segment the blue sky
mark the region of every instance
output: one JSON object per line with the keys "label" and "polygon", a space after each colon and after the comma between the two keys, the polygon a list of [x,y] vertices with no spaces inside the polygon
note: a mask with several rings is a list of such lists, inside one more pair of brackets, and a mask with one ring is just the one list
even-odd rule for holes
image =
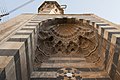
{"label": "blue sky", "polygon": [[[115,23],[118,23],[119,25],[120,21],[120,0],[58,0],[58,1],[62,6],[62,4],[66,4],[68,6],[66,10],[65,11],[66,14],[74,14],[89,13],[93,13],[99,16]],[[39,6],[40,5],[41,5],[44,0],[35,0],[35,1],[24,7],[11,14],[10,15],[9,17],[11,18],[23,13],[37,13],[37,9]],[[6,6],[7,7],[7,11],[9,11],[26,2],[30,0],[0,0],[0,7],[2,6]],[[2,2],[2,5],[1,4]]]}

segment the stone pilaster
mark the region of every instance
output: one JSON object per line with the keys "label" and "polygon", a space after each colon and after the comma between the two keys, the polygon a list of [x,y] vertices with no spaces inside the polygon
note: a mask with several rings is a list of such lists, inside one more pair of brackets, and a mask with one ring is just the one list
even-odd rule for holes
{"label": "stone pilaster", "polygon": [[[120,61],[119,61],[119,54],[120,54],[120,34],[114,34],[112,36],[111,42],[113,44],[113,46],[111,45],[112,48],[110,48],[110,50],[111,51],[109,55],[109,57],[108,57],[109,61],[108,62],[109,62],[107,68],[108,68],[108,72],[109,72],[109,74],[112,80],[119,80],[119,79],[114,79],[115,77],[120,77],[120,73],[119,73],[119,65],[118,65],[120,63]],[[113,49],[112,49],[113,48]]]}
{"label": "stone pilaster", "polygon": [[32,50],[31,48],[32,51],[32,55],[31,53],[32,59],[32,64],[34,62],[35,52],[35,46],[36,48],[35,41],[35,35],[34,30],[20,30],[16,32],[16,35],[30,35],[30,42],[32,45],[31,44]]}
{"label": "stone pilaster", "polygon": [[30,38],[30,35],[13,35],[11,38],[10,37],[8,41],[11,42],[24,42],[25,46],[26,56],[27,66],[27,70],[28,72],[27,73],[29,74],[27,75],[30,80],[30,75],[33,70],[32,71],[33,67],[32,61],[31,57],[32,59],[32,46]]}
{"label": "stone pilaster", "polygon": [[[17,80],[17,77],[16,74],[17,76],[15,66],[15,61],[13,56],[2,56],[4,55],[0,56],[0,80]],[[0,52],[1,53],[1,49]],[[2,54],[0,54],[0,55],[1,55]]]}
{"label": "stone pilaster", "polygon": [[[27,72],[27,68],[26,57],[25,46],[23,42],[6,42],[1,45],[0,46],[0,56],[13,56],[14,58],[15,68],[16,76],[16,80],[28,80]],[[15,78],[11,79],[13,78],[9,79],[6,80],[12,80]],[[11,75],[10,73],[9,75]]]}

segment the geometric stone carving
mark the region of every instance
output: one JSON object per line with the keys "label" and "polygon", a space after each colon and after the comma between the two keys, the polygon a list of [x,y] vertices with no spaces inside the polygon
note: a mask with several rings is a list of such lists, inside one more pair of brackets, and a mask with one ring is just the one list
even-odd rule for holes
{"label": "geometric stone carving", "polygon": [[[93,26],[90,25],[86,22],[81,22],[81,20],[79,20],[72,18],[57,18],[52,20],[46,21],[44,21],[41,25],[39,29],[38,40],[38,46],[36,54],[36,62],[43,62],[40,56],[46,57],[46,58],[48,57],[57,55],[62,56],[81,56],[88,57],[93,53],[97,50],[98,46],[98,44],[97,33]],[[97,56],[96,56],[97,58],[99,57]]]}

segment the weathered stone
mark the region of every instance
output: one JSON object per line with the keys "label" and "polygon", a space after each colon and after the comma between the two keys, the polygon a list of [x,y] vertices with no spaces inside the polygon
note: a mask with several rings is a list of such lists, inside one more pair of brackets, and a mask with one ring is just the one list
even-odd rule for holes
{"label": "weathered stone", "polygon": [[32,59],[32,52],[31,54],[32,50],[32,46],[30,38],[30,35],[15,35],[13,36],[7,41],[12,42],[24,42],[25,44],[26,55],[27,65],[28,77],[30,80],[30,74],[31,74],[33,70],[33,65],[31,57]]}
{"label": "weathered stone", "polygon": [[10,80],[16,80],[17,79],[16,77],[17,73],[16,75],[15,65],[14,58],[11,56],[7,57],[9,56],[2,56],[4,55],[0,56],[0,80],[7,80],[5,79]]}
{"label": "weathered stone", "polygon": [[[119,47],[120,45],[120,29],[117,25],[103,19],[93,14],[66,14],[62,15],[64,11],[61,6],[55,1],[45,1],[39,8],[38,14],[23,14],[5,23],[5,27],[1,27],[0,31],[0,62],[4,63],[6,65],[0,65],[0,80],[30,80],[26,77],[30,77],[30,73],[31,75],[31,80],[59,80],[63,79],[67,80],[68,78],[64,76],[63,75],[67,73],[71,73],[71,68],[75,68],[78,70],[75,72],[79,74],[74,75],[72,74],[74,78],[81,80],[119,80],[120,78],[120,68],[119,70],[120,64],[120,55],[119,57],[120,51]],[[28,69],[32,67],[32,63],[34,63],[34,71],[30,70],[31,69]],[[62,68],[68,69],[60,72],[58,71]],[[3,61],[2,57],[7,57],[7,59]],[[8,57],[12,57],[10,61],[7,61]],[[1,66],[5,66],[2,69]],[[50,14],[55,14],[53,15],[48,15]],[[61,14],[59,15],[54,15],[56,14]],[[2,25],[0,24],[0,26],[4,26]],[[59,73],[61,73],[60,77]]]}
{"label": "weathered stone", "polygon": [[[25,53],[26,55],[25,50],[25,46],[23,42],[6,42],[1,45],[0,46],[0,52],[1,50],[0,55],[3,56],[14,56],[15,64],[16,71],[16,75],[18,80],[20,79],[23,80],[27,80],[28,79],[27,72],[27,68],[26,57]],[[20,76],[21,74],[21,78]],[[11,51],[13,52],[10,52]],[[19,60],[16,60],[17,59]]]}
{"label": "weathered stone", "polygon": [[36,45],[35,44],[35,37],[34,39],[35,35],[33,30],[21,30],[15,33],[18,35],[30,35],[30,41],[31,39],[30,43],[32,43],[32,50],[31,48],[32,52],[32,64],[34,62],[35,52]]}

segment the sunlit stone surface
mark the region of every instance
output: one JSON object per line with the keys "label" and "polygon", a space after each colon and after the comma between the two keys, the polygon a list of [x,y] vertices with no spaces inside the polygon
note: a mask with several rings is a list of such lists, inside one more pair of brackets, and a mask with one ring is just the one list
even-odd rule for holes
{"label": "sunlit stone surface", "polygon": [[103,19],[93,14],[64,14],[64,10],[66,7],[64,4],[62,7],[55,1],[45,1],[38,9],[38,14],[31,14],[29,13],[20,15],[10,20],[4,24],[0,24],[1,28],[0,29],[0,80],[120,80],[120,55],[119,57],[120,51],[120,29],[117,25]]}

